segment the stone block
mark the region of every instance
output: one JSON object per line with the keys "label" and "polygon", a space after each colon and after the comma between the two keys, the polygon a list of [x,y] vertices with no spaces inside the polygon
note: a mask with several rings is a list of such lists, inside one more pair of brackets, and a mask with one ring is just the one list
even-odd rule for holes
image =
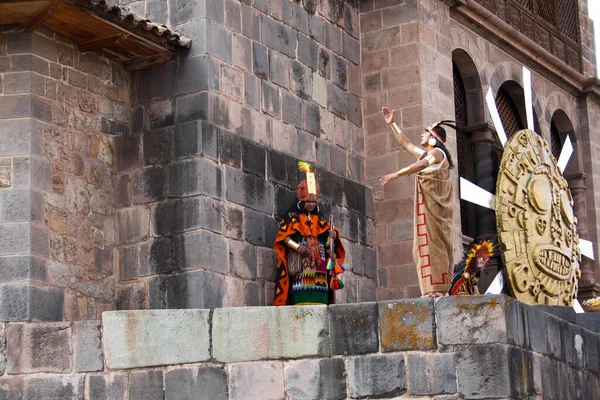
{"label": "stone block", "polygon": [[256,40],[260,40],[260,25],[259,13],[255,9],[248,5],[242,4],[241,7],[241,29],[243,34],[251,39]]}
{"label": "stone block", "polygon": [[119,399],[124,398],[127,391],[127,375],[111,373],[104,375],[88,375],[86,381],[86,390],[91,399]]}
{"label": "stone block", "polygon": [[164,199],[167,193],[166,184],[167,180],[165,168],[161,167],[150,167],[135,172],[133,178],[133,200],[134,204],[140,204],[153,202]]}
{"label": "stone block", "polygon": [[283,96],[283,121],[296,127],[302,130],[303,122],[303,104],[301,100],[297,97],[290,93],[286,91]]}
{"label": "stone block", "polygon": [[150,165],[166,163],[173,159],[173,128],[167,128],[165,129],[155,130],[144,134],[143,143],[143,155],[144,165]]}
{"label": "stone block", "polygon": [[295,57],[297,41],[294,30],[267,16],[261,15],[261,30],[262,44],[268,47],[278,51],[290,57]]}
{"label": "stone block", "polygon": [[375,282],[369,279],[358,279],[358,302],[371,302],[377,300],[377,290]]}
{"label": "stone block", "polygon": [[264,399],[280,399],[285,397],[284,378],[283,363],[279,362],[260,362],[256,363],[250,363],[236,364],[232,366],[230,375],[231,385],[231,399],[243,399],[248,398],[248,394],[251,393],[253,397]]}
{"label": "stone block", "polygon": [[[106,312],[102,315],[104,339],[104,347],[107,366],[111,369],[125,369],[151,366],[201,362],[209,360],[210,354],[209,310],[154,310],[150,311],[132,311]],[[188,340],[193,337],[193,341]]]}
{"label": "stone block", "polygon": [[221,75],[222,79],[221,86],[221,93],[227,97],[239,103],[243,103],[243,72],[238,69],[230,67],[224,64],[221,68]]}
{"label": "stone block", "polygon": [[229,256],[227,239],[220,235],[207,231],[199,231],[179,235],[174,238],[173,249],[174,260],[178,270],[184,270],[205,269],[227,274]]}
{"label": "stone block", "polygon": [[320,48],[318,56],[317,69],[318,75],[319,75],[327,80],[331,79],[331,56],[329,52],[324,48]]}
{"label": "stone block", "polygon": [[221,197],[222,193],[221,174],[221,170],[216,164],[205,158],[193,158],[195,159],[183,160],[172,163],[167,167],[168,197],[180,197],[191,196],[201,194],[216,197]]}
{"label": "stone block", "polygon": [[304,130],[318,137],[320,133],[320,107],[311,102],[304,102]]}
{"label": "stone block", "polygon": [[329,84],[327,88],[327,109],[340,117],[345,119],[347,115],[348,109],[348,100],[349,94],[335,85]]}
{"label": "stone block", "polygon": [[217,137],[216,130],[213,125],[202,121],[192,121],[190,122],[176,125],[174,133],[174,151],[176,159],[185,158],[197,155],[203,155],[217,161],[217,146],[218,142]]}
{"label": "stone block", "polygon": [[168,308],[199,308],[203,309],[223,307],[226,284],[224,276],[206,271],[195,271],[174,275],[169,275],[167,279],[167,304]]}
{"label": "stone block", "polygon": [[348,393],[351,398],[377,398],[381,397],[390,398],[399,396],[407,391],[404,355],[400,354],[394,355],[373,355],[354,357],[350,357],[348,365]]}
{"label": "stone block", "polygon": [[244,306],[261,306],[265,305],[265,291],[263,286],[261,283],[253,281],[246,281],[243,286],[244,298]]}
{"label": "stone block", "polygon": [[132,371],[129,376],[129,388],[128,390],[129,400],[164,400],[163,377],[163,371],[159,369],[150,369],[152,370]]}
{"label": "stone block", "polygon": [[0,321],[24,321],[33,319],[37,319],[43,321],[61,321],[63,317],[64,292],[60,289],[48,288],[41,288],[29,285],[13,285],[5,284],[0,287]]}
{"label": "stone block", "polygon": [[456,388],[455,354],[449,354],[407,353],[406,358],[406,362],[408,389],[408,393],[412,395],[426,395],[447,394],[456,393]]}
{"label": "stone block", "polygon": [[142,245],[140,249],[139,260],[139,275],[142,276],[168,273],[172,271],[173,265],[173,247],[171,238],[161,238]]}
{"label": "stone block", "polygon": [[241,278],[250,280],[258,278],[257,277],[256,250],[254,246],[244,242],[233,240],[229,240],[229,269],[231,273]]}
{"label": "stone block", "polygon": [[290,62],[290,58],[276,51],[269,50],[269,80],[273,83],[278,85],[284,88],[289,88],[290,76],[289,78]]}
{"label": "stone block", "polygon": [[148,309],[167,309],[167,280],[166,276],[159,275],[153,277],[148,280]]}
{"label": "stone block", "polygon": [[[0,156],[4,157],[9,156],[26,155],[30,155],[32,149],[30,141],[31,139],[32,124],[30,119],[15,119],[17,120],[3,121],[0,125],[0,143],[3,143],[0,147]],[[3,108],[0,104],[0,110]]]}
{"label": "stone block", "polygon": [[331,71],[331,79],[333,83],[343,89],[347,89],[348,83],[348,67],[347,62],[343,59],[335,55],[332,56]]}
{"label": "stone block", "polygon": [[244,95],[245,105],[252,108],[256,109],[260,109],[260,79],[259,79],[251,74],[244,72]]}
{"label": "stone block", "polygon": [[237,204],[243,205],[268,214],[272,214],[273,210],[273,205],[274,191],[271,183],[254,175],[246,174],[239,170],[234,168],[226,167],[226,199]]}
{"label": "stone block", "polygon": [[25,378],[24,385],[23,398],[33,400],[59,399],[64,400],[83,400],[85,391],[84,388],[84,375],[69,375],[65,376],[33,376]]}
{"label": "stone block", "polygon": [[138,242],[144,239],[149,234],[149,212],[146,208],[140,207],[131,207],[133,208],[128,208],[117,210],[116,214],[117,218],[117,244],[134,243]]}
{"label": "stone block", "polygon": [[560,306],[538,305],[533,306],[543,311],[548,314],[550,314],[562,319],[572,324],[575,323],[576,317],[575,311],[572,307]]}
{"label": "stone block", "polygon": [[262,81],[262,110],[267,113],[275,117],[280,117],[281,111],[281,96],[280,91],[278,87],[266,81]]}
{"label": "stone block", "polygon": [[596,333],[600,333],[600,315],[592,313],[585,313],[581,314],[576,314],[576,323],[585,329]]}
{"label": "stone block", "polygon": [[423,350],[436,348],[435,326],[434,313],[434,303],[432,299],[412,299],[386,302],[379,302],[378,307],[379,323],[381,346],[383,352],[407,350]]}
{"label": "stone block", "polygon": [[116,297],[115,306],[116,310],[142,310],[146,309],[146,290],[144,282],[135,282],[121,285],[116,285],[115,289],[116,293]]}
{"label": "stone block", "polygon": [[363,303],[361,304],[346,304],[332,305],[329,307],[330,315],[330,326],[331,348],[332,354],[337,355],[350,355],[372,353],[377,352],[379,348],[377,310],[377,303]]}
{"label": "stone block", "polygon": [[122,171],[131,168],[140,166],[141,161],[139,153],[140,135],[136,134],[137,135],[130,135],[123,137],[117,137],[114,139],[115,167],[117,171]]}
{"label": "stone block", "polygon": [[253,74],[259,78],[268,79],[269,74],[268,51],[266,47],[261,45],[256,42],[252,42],[253,64]]}
{"label": "stone block", "polygon": [[198,3],[194,2],[191,3],[184,0],[174,0],[169,3],[169,12],[171,25],[176,26],[187,22],[204,18],[210,18],[220,23],[224,23],[224,6],[223,2],[202,2]]}
{"label": "stone block", "polygon": [[344,360],[340,358],[334,358],[332,359],[314,359],[293,361],[288,364],[285,369],[286,383],[286,393],[290,398],[299,399],[347,399]]}
{"label": "stone block", "polygon": [[120,280],[131,280],[137,278],[139,274],[138,253],[138,249],[136,245],[131,247],[121,247],[119,250],[119,264]]}
{"label": "stone block", "polygon": [[316,70],[318,65],[318,53],[319,47],[316,41],[309,37],[299,33],[298,36],[298,60],[305,64],[314,70]]}
{"label": "stone block", "polygon": [[[439,299],[436,303],[437,335],[438,341],[442,345],[461,344],[506,343],[508,339],[506,318],[508,303],[513,300],[501,295],[491,296],[452,296]],[[458,330],[471,332],[471,335],[454,335]]]}
{"label": "stone block", "polygon": [[[458,392],[468,398],[478,399],[489,398],[509,398],[511,395],[511,384],[508,365],[508,354],[507,349],[504,345],[489,344],[485,345],[459,346],[456,352],[456,368],[457,386]],[[463,325],[463,331],[473,332],[470,328]]]}
{"label": "stone block", "polygon": [[255,245],[264,247],[271,246],[275,239],[278,228],[278,222],[273,218],[264,214],[259,213],[250,209],[245,209],[244,222],[245,230],[244,235],[246,241]]}
{"label": "stone block", "polygon": [[101,132],[106,133],[113,135],[120,136],[124,136],[128,134],[130,129],[128,125],[119,122],[114,120],[109,119],[101,115]]}
{"label": "stone block", "polygon": [[177,97],[175,100],[175,123],[180,124],[191,121],[200,120],[206,120],[208,113],[208,92],[204,91]]}
{"label": "stone block", "polygon": [[227,205],[226,213],[223,232],[226,237],[235,239],[239,240],[243,239],[244,235],[243,230],[243,221],[244,217],[242,208],[232,205]]}
{"label": "stone block", "polygon": [[294,2],[282,2],[282,17],[284,22],[289,25],[296,30],[308,35],[308,15],[307,10],[304,9],[301,4]]}
{"label": "stone block", "polygon": [[87,372],[102,371],[103,367],[103,353],[100,321],[77,321],[73,323],[73,330],[74,364],[73,362],[74,372]]}
{"label": "stone block", "polygon": [[266,173],[266,151],[264,147],[260,146],[249,140],[242,140],[241,147],[242,145],[242,167],[243,171],[257,175],[264,178]]}
{"label": "stone block", "polygon": [[[320,306],[299,306],[292,307],[239,308],[221,309],[215,310],[213,316],[212,334],[213,342],[213,355],[216,361],[223,362],[254,361],[258,360],[287,358],[297,358],[309,356],[330,356],[330,347],[327,308]],[[298,340],[290,340],[290,338],[303,338]],[[256,337],[263,337],[259,341]]]}
{"label": "stone block", "polygon": [[72,358],[71,327],[69,323],[47,323],[41,324],[9,325],[7,331],[7,355],[8,359],[7,370],[8,374],[37,373],[41,372],[56,373],[70,373],[72,368]]}
{"label": "stone block", "polygon": [[229,400],[227,371],[223,368],[215,367],[201,367],[199,368],[179,368],[168,371],[165,377],[165,398],[176,400],[196,399],[207,400]]}
{"label": "stone block", "polygon": [[221,162],[237,168],[241,168],[242,155],[242,151],[241,147],[242,143],[242,138],[238,135],[222,130],[218,130],[218,150]]}
{"label": "stone block", "polygon": [[362,125],[362,116],[361,101],[360,97],[354,95],[349,93],[347,97],[348,106],[347,111],[347,116],[348,120],[360,128]]}

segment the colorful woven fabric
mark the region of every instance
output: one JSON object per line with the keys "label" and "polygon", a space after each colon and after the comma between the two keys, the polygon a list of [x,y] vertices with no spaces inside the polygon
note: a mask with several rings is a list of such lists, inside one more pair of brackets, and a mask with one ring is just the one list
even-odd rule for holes
{"label": "colorful woven fabric", "polygon": [[[291,211],[281,223],[275,242],[274,247],[278,256],[277,275],[274,304],[278,305],[301,304],[331,304],[333,300],[332,290],[327,286],[327,278],[329,274],[326,267],[329,256],[329,250],[326,245],[330,227],[329,222],[317,214],[310,214]],[[298,244],[309,248],[310,254],[303,257],[286,246],[283,241],[289,236]],[[343,263],[345,256],[345,251],[341,242],[339,232],[335,229],[337,236],[335,243],[335,253],[338,263]]]}

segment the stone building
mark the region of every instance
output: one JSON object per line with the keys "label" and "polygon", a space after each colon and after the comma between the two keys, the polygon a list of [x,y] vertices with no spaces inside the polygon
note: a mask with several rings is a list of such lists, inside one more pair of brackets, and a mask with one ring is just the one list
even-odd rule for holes
{"label": "stone building", "polygon": [[[317,164],[326,212],[332,211],[349,251],[348,272],[337,302],[358,302],[416,297],[419,293],[411,255],[413,187],[411,179],[399,179],[382,188],[377,179],[409,162],[380,115],[382,105],[395,109],[402,129],[415,141],[426,125],[441,119],[457,119],[465,129],[449,139],[456,168],[455,257],[461,256],[461,243],[494,235],[495,219],[490,211],[459,201],[458,177],[464,177],[493,193],[501,150],[483,98],[491,87],[508,134],[524,126],[522,65],[532,70],[536,128],[558,154],[567,135],[576,149],[565,173],[575,200],[580,236],[597,243],[599,206],[595,190],[595,140],[600,100],[595,73],[593,31],[585,1],[394,1],[266,1],[83,1],[34,2],[23,0],[0,3],[0,133],[0,283],[0,320],[9,321],[37,319],[49,321],[98,319],[105,310],[177,308],[211,308],[272,304],[274,255],[272,245],[278,218],[294,201],[294,188],[298,181],[297,160],[307,160]],[[599,262],[585,259],[579,298],[598,294]]]}
{"label": "stone building", "polygon": [[[0,398],[188,398],[201,392],[207,398],[243,398],[248,393],[266,393],[260,398],[471,397],[502,398],[543,395],[549,398],[592,398],[599,392],[598,371],[600,348],[597,320],[565,310],[529,307],[502,296],[410,300],[420,294],[412,261],[413,178],[402,178],[381,188],[378,178],[410,162],[381,117],[381,106],[393,108],[404,131],[416,142],[423,128],[440,119],[456,119],[464,128],[461,133],[448,132],[455,161],[455,259],[470,240],[494,236],[495,218],[490,211],[459,201],[459,176],[493,192],[502,150],[483,99],[490,87],[508,135],[525,125],[522,66],[532,70],[536,129],[558,155],[567,136],[576,148],[565,174],[574,198],[580,236],[596,244],[600,236],[599,157],[600,82],[596,78],[593,30],[585,0],[43,0],[0,0]],[[332,213],[348,251],[343,289],[332,307],[234,308],[272,305],[274,285],[274,240],[278,219],[295,201],[299,159],[316,164],[325,213]],[[582,300],[600,293],[600,262],[584,260],[579,295]],[[289,342],[289,334],[306,340]]]}

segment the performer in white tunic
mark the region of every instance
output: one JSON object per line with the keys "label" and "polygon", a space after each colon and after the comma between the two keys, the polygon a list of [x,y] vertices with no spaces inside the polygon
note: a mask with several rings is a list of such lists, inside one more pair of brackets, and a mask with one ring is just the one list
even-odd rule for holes
{"label": "performer in white tunic", "polygon": [[381,178],[381,184],[384,185],[391,180],[414,173],[416,173],[415,186],[414,231],[413,256],[417,269],[421,292],[424,297],[439,297],[447,294],[450,288],[452,280],[453,254],[453,207],[452,184],[449,171],[454,165],[451,157],[444,144],[446,140],[446,133],[439,123],[427,128],[421,136],[421,144],[425,149],[415,146],[402,132],[394,121],[394,113],[385,106],[382,111],[385,119],[403,148],[416,158],[416,162],[396,172],[391,173]]}

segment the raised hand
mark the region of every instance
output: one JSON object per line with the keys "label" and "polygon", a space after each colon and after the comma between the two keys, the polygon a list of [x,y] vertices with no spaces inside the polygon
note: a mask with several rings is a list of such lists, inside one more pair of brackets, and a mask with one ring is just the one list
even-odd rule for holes
{"label": "raised hand", "polygon": [[390,124],[394,122],[394,112],[392,111],[387,107],[383,107],[382,110],[383,115],[387,124]]}

